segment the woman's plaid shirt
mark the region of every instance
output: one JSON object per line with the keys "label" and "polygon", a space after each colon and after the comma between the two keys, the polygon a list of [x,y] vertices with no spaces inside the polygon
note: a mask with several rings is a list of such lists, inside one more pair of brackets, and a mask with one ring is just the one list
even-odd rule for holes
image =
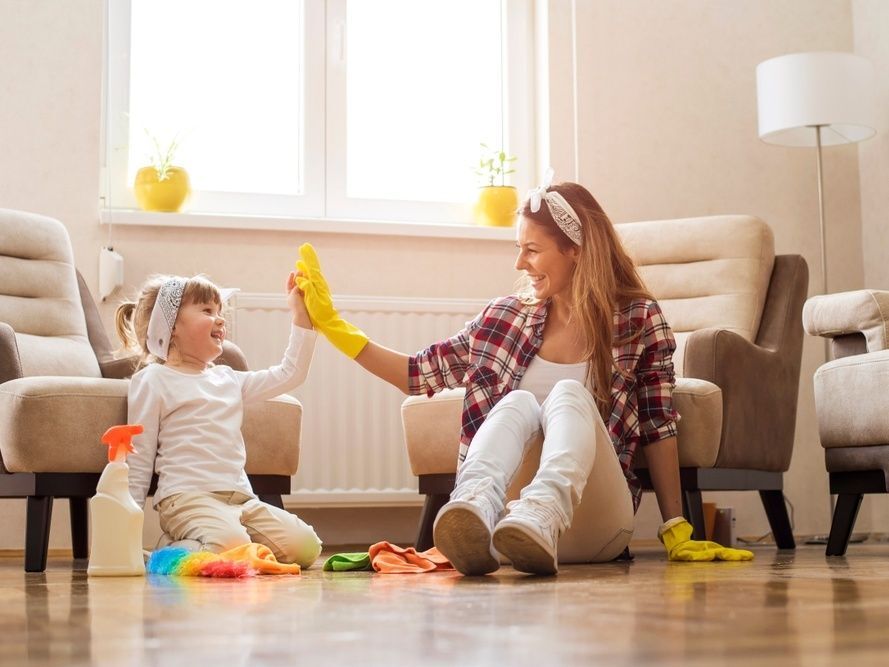
{"label": "woman's plaid shirt", "polygon": [[[459,457],[462,461],[475,434],[494,405],[507,393],[517,388],[527,367],[541,346],[548,301],[528,306],[512,296],[494,300],[460,332],[421,351],[409,358],[409,388],[411,394],[430,396],[446,388],[465,387]],[[628,343],[613,347],[614,360],[624,373],[615,372],[612,377],[610,412],[607,425],[637,509],[641,498],[641,487],[633,471],[634,456],[638,446],[676,435],[676,426],[679,416],[672,407],[672,391],[675,383],[672,356],[676,346],[672,332],[655,300],[635,299],[614,315],[614,340],[622,340],[641,330],[641,334]]]}

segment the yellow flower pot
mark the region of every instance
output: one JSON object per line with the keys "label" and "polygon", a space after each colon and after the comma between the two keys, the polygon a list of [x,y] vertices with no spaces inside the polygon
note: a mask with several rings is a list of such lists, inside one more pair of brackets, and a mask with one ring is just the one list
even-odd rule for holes
{"label": "yellow flower pot", "polygon": [[474,209],[476,224],[489,226],[508,227],[515,223],[518,204],[518,195],[515,187],[509,186],[488,186],[480,188],[479,196]]}
{"label": "yellow flower pot", "polygon": [[138,204],[144,211],[169,212],[178,212],[190,192],[188,173],[183,168],[174,166],[168,168],[165,180],[159,180],[157,170],[152,166],[142,168],[137,172],[134,185],[135,196]]}

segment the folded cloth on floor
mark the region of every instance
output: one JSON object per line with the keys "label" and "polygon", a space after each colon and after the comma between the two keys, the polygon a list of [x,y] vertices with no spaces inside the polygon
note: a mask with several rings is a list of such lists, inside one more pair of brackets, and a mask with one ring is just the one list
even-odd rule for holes
{"label": "folded cloth on floor", "polygon": [[372,569],[369,552],[346,552],[331,555],[323,564],[323,571],[341,571],[370,570]]}
{"label": "folded cloth on floor", "polygon": [[403,548],[385,541],[372,545],[369,549],[369,554],[374,570],[381,573],[419,573],[437,571],[453,570],[454,568],[444,555],[435,547],[419,553],[413,547]]}

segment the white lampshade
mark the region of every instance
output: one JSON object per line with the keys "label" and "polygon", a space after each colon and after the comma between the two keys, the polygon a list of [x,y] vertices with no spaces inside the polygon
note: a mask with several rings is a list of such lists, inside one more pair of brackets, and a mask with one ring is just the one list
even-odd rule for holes
{"label": "white lampshade", "polygon": [[866,59],[849,53],[833,52],[813,52],[785,55],[767,60],[756,66],[759,136],[764,142],[789,146],[816,146],[816,132],[812,131],[813,126],[822,126],[821,135],[822,146],[857,142],[874,136],[876,124],[874,97],[874,67]]}

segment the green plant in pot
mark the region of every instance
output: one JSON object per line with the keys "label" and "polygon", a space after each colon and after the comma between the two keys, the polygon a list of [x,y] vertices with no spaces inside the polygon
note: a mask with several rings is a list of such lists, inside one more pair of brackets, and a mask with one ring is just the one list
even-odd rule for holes
{"label": "green plant in pot", "polygon": [[176,137],[167,144],[163,144],[153,135],[145,130],[152,144],[151,165],[140,168],[135,176],[134,191],[137,202],[142,210],[160,212],[178,212],[190,192],[189,178],[185,168],[173,165],[176,149],[180,146]]}
{"label": "green plant in pot", "polygon": [[512,226],[515,222],[518,203],[518,195],[515,187],[506,185],[506,175],[516,172],[510,166],[518,159],[514,156],[509,156],[502,150],[492,150],[485,144],[481,144],[482,153],[476,172],[483,180],[484,185],[480,189],[478,199],[474,207],[475,221],[480,225],[504,227]]}

